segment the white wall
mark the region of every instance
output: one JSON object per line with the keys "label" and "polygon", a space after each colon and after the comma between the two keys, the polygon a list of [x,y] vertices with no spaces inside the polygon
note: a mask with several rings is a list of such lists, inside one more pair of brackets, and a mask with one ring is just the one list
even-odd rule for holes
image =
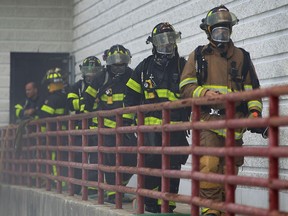
{"label": "white wall", "polygon": [[[102,60],[103,51],[114,44],[119,43],[130,49],[133,56],[131,67],[134,68],[137,64],[151,53],[151,44],[144,43],[155,25],[160,22],[167,21],[174,25],[175,29],[182,32],[182,42],[178,45],[180,55],[187,57],[198,45],[207,43],[206,35],[199,27],[202,18],[204,18],[208,10],[221,4],[225,4],[240,20],[239,24],[234,27],[232,37],[236,45],[244,48],[249,51],[257,71],[262,87],[288,83],[288,18],[287,14],[288,8],[288,0],[282,0],[211,0],[207,1],[199,0],[109,0],[101,1],[83,0],[74,0],[73,46],[73,52],[76,58],[78,78],[80,73],[78,65],[87,55],[95,55]],[[267,194],[264,190],[241,187],[237,192],[237,200],[242,203],[253,203],[260,206],[267,206]],[[240,170],[240,175],[267,176],[267,159],[255,158],[246,158],[244,167]],[[246,132],[245,139],[245,145],[252,146],[267,146],[267,141],[262,139],[260,135],[254,136]],[[190,193],[190,183],[181,180],[180,193]],[[282,177],[287,179],[288,160],[281,160]],[[287,130],[281,129],[281,145],[287,145],[288,137]],[[281,113],[287,114],[288,102],[286,97],[281,100]],[[266,98],[264,104],[264,115],[268,115]],[[190,169],[190,160],[182,169]],[[287,200],[287,192],[283,194],[281,199]],[[259,202],[252,202],[255,197]],[[257,196],[261,194],[262,200]],[[284,202],[280,205],[283,209]]]}
{"label": "white wall", "polygon": [[72,48],[72,1],[68,0],[4,0],[0,0],[0,93],[0,126],[9,124],[9,99],[10,77],[10,52],[71,52]]}

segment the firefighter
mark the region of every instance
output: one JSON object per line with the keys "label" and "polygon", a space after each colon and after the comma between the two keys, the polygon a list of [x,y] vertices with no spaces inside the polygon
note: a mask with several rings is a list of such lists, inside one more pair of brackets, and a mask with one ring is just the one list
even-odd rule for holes
{"label": "firefighter", "polygon": [[[84,93],[91,84],[94,79],[102,79],[105,75],[104,67],[102,66],[100,61],[97,57],[93,56],[89,56],[84,59],[82,64],[79,65],[82,75],[82,79],[78,80],[74,85],[70,87],[70,90],[67,95],[67,104],[70,111],[74,111],[77,114],[84,113],[88,110],[85,111],[84,96],[83,98]],[[88,141],[88,146],[93,146],[97,145],[97,136],[89,136]],[[98,177],[98,173],[93,171],[88,171],[88,179],[97,181]],[[89,153],[89,163],[97,163],[97,153]],[[74,175],[76,179],[82,179],[82,170],[78,169],[74,169]],[[97,127],[96,117],[89,121],[89,129],[93,129]],[[82,162],[82,152],[78,152],[80,153],[75,153],[75,162]],[[75,139],[75,144],[78,146],[82,146],[82,137],[78,135]],[[81,186],[74,186],[74,193],[79,194],[81,189]],[[82,121],[76,121],[76,129],[81,129],[82,125]],[[97,103],[94,101],[91,111],[95,111],[97,107]],[[92,190],[96,188],[89,187],[89,194],[93,194]]]}
{"label": "firefighter", "polygon": [[[59,72],[55,72],[55,68],[51,68],[53,69],[48,70],[43,80],[45,85],[47,83],[48,94],[44,101],[39,110],[39,118],[55,117],[68,114],[66,106],[66,94],[64,90],[63,79],[62,81],[62,76]],[[61,152],[61,157],[63,161],[67,161],[68,157],[67,152]],[[50,131],[57,130],[56,123],[50,125]],[[56,166],[53,165],[52,168],[53,175],[57,176]],[[50,141],[52,145],[55,145],[56,141],[55,137],[51,137]],[[53,151],[51,155],[52,160],[56,160],[56,152]],[[61,174],[67,176],[67,168],[61,170]],[[67,145],[67,142],[63,139],[61,139],[61,145]],[[67,125],[61,124],[61,130],[65,130]],[[46,131],[46,127],[42,125],[41,129],[42,133]],[[67,186],[63,181],[61,186]]]}
{"label": "firefighter", "polygon": [[30,119],[37,119],[38,117],[37,112],[41,103],[40,98],[38,92],[38,88],[34,82],[28,82],[25,86],[26,99],[25,100],[23,103],[18,103],[20,104],[15,105],[16,116],[18,119],[17,121],[21,120]]}
{"label": "firefighter", "polygon": [[66,94],[64,90],[63,79],[62,81],[62,76],[59,72],[55,72],[55,68],[49,70],[46,74],[45,81],[47,85],[48,91],[49,93],[41,107],[39,111],[39,118],[54,117],[64,115],[68,113],[66,107]]}
{"label": "firefighter", "polygon": [[[153,46],[151,55],[145,59],[138,65],[127,83],[126,96],[124,102],[126,107],[144,104],[152,104],[162,102],[179,100],[180,94],[179,89],[180,75],[186,62],[185,58],[180,58],[178,53],[177,44],[180,40],[181,33],[176,31],[171,24],[164,22],[156,25],[153,29],[151,34],[145,43],[152,43]],[[178,131],[170,133],[170,146],[188,146],[185,131]],[[149,146],[161,146],[162,140],[161,133],[157,132],[144,133],[144,145]],[[150,111],[145,113],[145,125],[162,125],[162,116],[161,111]],[[161,200],[145,197],[145,211],[156,213],[161,213]],[[151,154],[145,154],[145,167],[161,169],[161,155]],[[161,177],[149,176],[145,176],[145,189],[161,191]],[[185,164],[187,157],[186,155],[174,155],[170,157],[170,169],[181,170],[181,164]],[[185,110],[181,109],[171,110],[171,122],[176,122],[187,121],[188,117]],[[170,193],[178,193],[180,178],[170,178]],[[169,212],[173,212],[176,206],[175,202],[169,201]]]}
{"label": "firefighter", "polygon": [[[131,61],[131,56],[130,51],[120,44],[116,44],[109,49],[104,52],[103,58],[106,62],[106,71],[108,78],[103,84],[96,79],[85,93],[85,109],[91,110],[93,102],[97,100],[97,110],[111,110],[123,107],[123,102],[125,95],[126,83],[131,76],[132,70],[128,65]],[[124,166],[136,166],[136,154],[123,154],[122,158]],[[134,134],[123,134],[123,144],[129,146],[136,145],[137,142]],[[116,147],[116,135],[104,135],[104,146],[111,147]],[[115,154],[111,153],[104,154],[104,164],[110,166],[115,166],[116,161]],[[116,128],[116,121],[115,117],[108,117],[104,119],[104,126],[107,128]],[[109,172],[105,172],[105,179],[108,184],[115,185],[115,173]],[[115,191],[108,191],[106,201],[111,203],[115,203]],[[122,179],[122,184],[125,185],[129,182],[131,175],[129,174],[123,174]]]}
{"label": "firefighter", "polygon": [[[207,15],[202,21],[200,27],[207,35],[209,42],[207,45],[198,47],[191,53],[183,71],[180,84],[181,95],[185,98],[214,97],[220,94],[251,90],[255,88],[259,88],[259,82],[253,65],[248,52],[242,49],[235,47],[230,37],[232,32],[232,28],[238,21],[237,17],[227,9],[223,4],[210,10]],[[253,118],[261,117],[262,107],[262,103],[261,99],[256,99],[245,102],[237,102],[235,105],[235,118],[244,118],[249,116]],[[225,146],[226,129],[210,129],[200,131],[200,145],[207,147],[221,147]],[[205,173],[212,173],[223,174],[225,169],[225,160],[221,157],[205,155],[200,158],[200,172]],[[224,186],[221,184],[203,181],[200,181],[200,196],[207,199],[211,199],[217,201],[225,201]],[[211,121],[225,119],[225,104],[201,106],[201,121]],[[218,210],[206,208],[201,208],[202,215],[209,216],[218,216],[226,214]],[[244,129],[235,129],[235,146],[242,146],[244,140],[242,140]],[[235,157],[235,168],[237,173],[237,168],[243,164],[243,157]]]}

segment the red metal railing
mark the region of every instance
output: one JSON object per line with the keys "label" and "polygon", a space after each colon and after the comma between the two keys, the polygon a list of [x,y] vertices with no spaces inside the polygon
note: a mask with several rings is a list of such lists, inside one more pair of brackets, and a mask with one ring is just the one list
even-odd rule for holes
{"label": "red metal railing", "polygon": [[[82,186],[82,200],[88,200],[87,187],[98,187],[98,204],[104,204],[104,190],[116,191],[116,208],[122,208],[122,193],[130,193],[136,195],[138,207],[137,213],[144,213],[144,196],[163,200],[161,208],[161,212],[167,212],[169,200],[191,205],[191,215],[199,215],[199,205],[225,211],[228,216],[237,214],[248,215],[287,215],[288,212],[281,212],[279,205],[279,193],[288,189],[288,180],[279,178],[279,158],[288,158],[288,146],[279,146],[279,127],[288,126],[288,116],[279,114],[280,97],[288,95],[288,86],[280,86],[265,89],[224,95],[214,98],[187,99],[178,101],[118,109],[111,111],[101,111],[87,114],[73,115],[34,121],[29,122],[29,131],[23,137],[21,152],[15,150],[14,143],[17,126],[11,125],[0,129],[1,140],[2,182],[8,184],[13,184],[41,188],[45,186],[47,191],[51,191],[52,183],[56,181],[56,189],[58,193],[62,193],[62,181],[66,182],[68,186],[67,190],[70,196],[74,196],[73,185],[77,184]],[[265,127],[269,125],[269,145],[262,147],[234,147],[234,128]],[[260,97],[269,99],[269,116],[261,119],[235,119],[234,114],[235,102]],[[235,175],[234,160],[235,156],[266,157],[269,161],[269,166],[267,170],[268,178]],[[262,208],[239,204],[235,203],[235,189],[237,185],[266,188],[269,192],[269,206]],[[215,202],[199,197],[199,184],[201,180],[225,184],[226,202]],[[199,160],[201,155],[211,155],[225,157],[226,165],[226,171],[225,175],[215,174],[205,174],[199,172]],[[227,128],[227,135],[225,147],[200,147],[199,130]],[[226,120],[204,122],[200,121],[200,105],[226,103]],[[192,171],[169,170],[169,156],[177,154],[188,154],[192,156]],[[170,131],[192,130],[192,145],[188,147],[169,147]],[[182,195],[169,193],[169,178],[191,179],[192,187],[191,195]],[[192,107],[192,121],[174,124],[170,124],[170,110],[181,107]],[[151,110],[162,110],[163,125],[151,126],[144,125],[144,113]],[[153,131],[162,132],[162,147],[152,147],[144,146],[144,133]],[[152,191],[144,188],[144,175],[154,175],[162,178],[162,186],[161,191]],[[162,154],[162,169],[153,169],[144,167],[144,154]],[[137,174],[137,187],[121,186],[122,173]],[[123,113],[137,113],[138,126],[122,126],[122,117]],[[121,165],[123,153],[137,154],[137,167],[128,167]],[[137,133],[137,146],[122,146],[122,137],[123,133]],[[116,153],[116,166],[110,166],[103,165],[103,153]],[[109,134],[116,134],[116,147],[104,147],[103,142],[103,136]],[[104,128],[103,118],[108,116],[116,116],[117,127],[113,129]],[[116,185],[111,185],[104,183],[104,174],[107,171],[116,173]],[[98,182],[88,181],[88,170],[98,169]],[[99,127],[95,129],[88,129],[88,118],[98,117]],[[89,152],[98,152],[98,164],[88,164],[88,156]],[[88,146],[88,137],[98,134],[98,146]],[[74,168],[82,169],[82,180],[73,178]],[[74,161],[74,152],[82,152],[82,164]],[[82,136],[82,146],[75,146],[75,136]],[[82,129],[75,129],[75,122],[82,120]],[[52,166],[56,166],[57,176],[51,174]],[[51,160],[51,152],[56,152],[57,160]],[[46,132],[41,132],[41,123],[46,125]],[[68,169],[67,177],[61,174],[64,169]],[[68,159],[61,158],[64,152],[68,153]],[[67,126],[67,130],[60,130],[63,124]],[[50,130],[55,122],[57,130]]]}

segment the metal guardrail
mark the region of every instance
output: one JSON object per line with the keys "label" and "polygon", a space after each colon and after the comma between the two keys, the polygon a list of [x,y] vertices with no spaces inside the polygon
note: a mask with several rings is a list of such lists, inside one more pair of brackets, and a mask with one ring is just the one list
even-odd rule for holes
{"label": "metal guardrail", "polygon": [[[135,194],[137,198],[138,214],[144,213],[144,196],[163,200],[161,208],[162,213],[168,212],[168,204],[170,200],[191,205],[191,215],[199,215],[199,206],[204,206],[225,211],[228,216],[237,214],[252,215],[287,215],[288,213],[279,211],[279,192],[288,189],[288,180],[279,178],[279,158],[288,158],[288,146],[279,146],[279,127],[288,126],[288,115],[279,115],[279,105],[280,97],[288,95],[288,85],[224,95],[212,98],[187,99],[178,101],[116,109],[112,111],[100,111],[91,113],[58,117],[31,121],[28,125],[28,131],[23,137],[21,152],[15,150],[14,142],[17,128],[17,124],[0,128],[1,155],[1,182],[8,184],[13,184],[41,188],[45,187],[47,191],[51,191],[52,183],[56,181],[56,192],[62,193],[62,182],[66,182],[68,186],[66,190],[70,196],[74,196],[73,185],[77,184],[82,186],[82,200],[88,200],[88,187],[98,187],[98,204],[104,204],[104,190],[116,191],[116,208],[122,208],[122,193]],[[244,176],[236,176],[233,164],[235,156],[265,157],[269,159],[268,178]],[[268,146],[262,147],[234,147],[234,128],[265,127],[269,125],[269,135]],[[234,119],[234,102],[261,97],[269,100],[269,117],[254,119]],[[259,208],[235,203],[235,189],[236,185],[242,185],[266,188],[269,192],[269,206],[265,208]],[[227,128],[227,135],[225,147],[213,148],[200,147],[199,133],[201,129],[208,129],[211,128]],[[206,180],[217,183],[225,184],[226,202],[215,202],[199,197],[199,180]],[[199,160],[201,155],[212,155],[224,157],[226,162],[226,171],[225,175],[213,174],[204,174],[199,172]],[[204,122],[200,121],[200,105],[225,104],[226,108],[226,120]],[[188,147],[169,147],[169,135],[171,131],[192,130],[192,145]],[[187,154],[192,156],[192,171],[169,170],[169,156],[177,154]],[[191,180],[191,196],[169,193],[169,179],[174,177]],[[192,107],[192,121],[175,124],[170,124],[170,110],[183,107]],[[162,110],[163,125],[151,126],[144,125],[144,113],[151,110]],[[144,146],[144,133],[153,131],[162,132],[163,143],[161,147],[152,147]],[[144,175],[160,176],[162,180],[162,187],[161,192],[144,189]],[[144,154],[162,154],[162,169],[144,168]],[[121,186],[122,173],[128,173],[137,175],[137,188]],[[121,157],[123,153],[137,154],[137,167],[121,166]],[[137,147],[122,146],[122,137],[123,133],[137,133]],[[138,121],[137,126],[122,126],[122,117],[123,113],[136,113]],[[104,134],[116,134],[116,147],[103,147],[103,138]],[[116,153],[116,166],[105,166],[103,163],[103,153]],[[104,128],[103,119],[109,116],[116,116],[117,127],[113,129]],[[104,183],[104,172],[116,172],[116,185],[111,185]],[[98,182],[88,181],[88,170],[98,169]],[[95,129],[88,129],[88,119],[98,116],[99,127]],[[98,164],[88,164],[88,156],[89,152],[98,152]],[[88,137],[98,134],[98,146],[88,146]],[[73,178],[74,168],[82,169],[82,180]],[[82,164],[74,161],[74,152],[82,152]],[[75,146],[75,136],[82,136],[82,146]],[[82,129],[75,129],[75,121],[82,121]],[[52,165],[57,167],[57,177],[51,174]],[[51,151],[57,152],[57,160],[51,160]],[[61,158],[62,152],[67,152],[69,158],[65,161]],[[47,132],[41,132],[41,124],[46,124]],[[61,175],[63,169],[68,169],[68,176]],[[67,130],[61,130],[62,123],[68,126]],[[51,125],[56,123],[56,130],[50,130]],[[42,167],[46,168],[44,173]]]}

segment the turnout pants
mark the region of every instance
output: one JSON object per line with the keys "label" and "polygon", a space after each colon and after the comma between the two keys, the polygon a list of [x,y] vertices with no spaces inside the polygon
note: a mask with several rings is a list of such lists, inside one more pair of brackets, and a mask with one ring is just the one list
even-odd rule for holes
{"label": "turnout pants", "polygon": [[[189,145],[187,141],[186,136],[184,131],[180,131],[178,132],[171,132],[170,137],[170,146],[187,146]],[[144,146],[162,146],[162,133],[147,133],[144,137]],[[145,167],[153,168],[157,169],[161,169],[162,166],[161,155],[151,154],[145,154]],[[181,164],[185,164],[188,157],[188,155],[170,155],[170,170],[181,170]],[[149,176],[145,176],[145,188],[147,189],[161,191],[161,177]],[[180,180],[179,178],[170,178],[170,193],[178,194]],[[149,197],[145,197],[145,206],[154,206],[161,205],[161,201]],[[170,207],[172,205],[169,203]]]}
{"label": "turnout pants", "polygon": [[[223,157],[205,155],[200,158],[200,172],[205,173],[209,173],[224,174],[225,170],[225,161]],[[225,196],[224,185],[222,184],[205,181],[200,181],[200,196],[207,199],[212,199],[216,201],[225,201]],[[225,147],[225,137],[220,136],[213,132],[208,130],[204,130],[200,132],[200,146],[211,147]],[[235,157],[235,165],[236,175],[238,171],[238,167],[242,166],[244,161],[244,157]],[[235,146],[242,146],[243,142],[241,138],[241,140],[235,140]]]}
{"label": "turnout pants", "polygon": [[[135,167],[137,164],[137,154],[130,154],[126,153],[128,154],[122,154],[122,164],[120,165]],[[134,134],[123,134],[123,146],[137,146],[137,140]],[[104,165],[111,166],[115,166],[116,164],[116,155],[113,153],[105,153],[104,156]],[[108,136],[104,136],[104,146],[109,147],[115,147],[116,145],[116,136],[114,135],[106,135]],[[115,173],[113,172],[106,172],[105,175],[106,182],[111,185],[115,185]],[[122,175],[122,185],[126,185],[129,181],[132,176],[131,174],[126,174],[126,173]]]}

